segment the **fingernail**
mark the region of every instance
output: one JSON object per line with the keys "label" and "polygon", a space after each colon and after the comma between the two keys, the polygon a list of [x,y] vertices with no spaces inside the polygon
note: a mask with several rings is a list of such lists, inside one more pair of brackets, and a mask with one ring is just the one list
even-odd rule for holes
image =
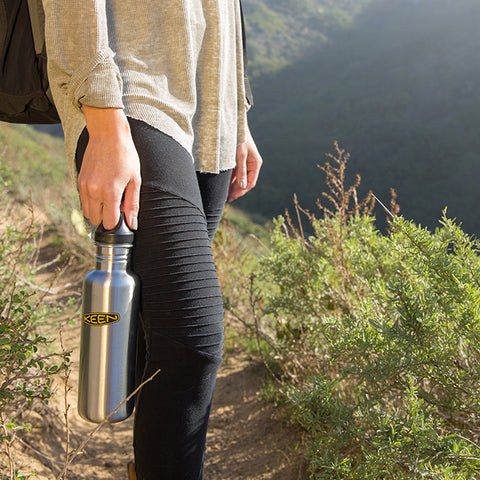
{"label": "fingernail", "polygon": [[138,222],[137,217],[132,217],[131,220],[131,227],[133,230],[137,230],[138,226]]}
{"label": "fingernail", "polygon": [[241,189],[245,189],[247,185],[247,183],[245,179],[241,179],[239,183]]}

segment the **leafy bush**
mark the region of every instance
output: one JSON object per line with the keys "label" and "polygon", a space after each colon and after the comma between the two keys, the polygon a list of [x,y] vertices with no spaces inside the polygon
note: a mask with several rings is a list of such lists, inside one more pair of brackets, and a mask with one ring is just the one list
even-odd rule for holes
{"label": "leafy bush", "polygon": [[330,192],[325,195],[332,206],[319,205],[325,214],[320,218],[297,207],[298,219],[307,218],[313,234],[307,237],[301,224],[295,228],[289,216],[277,219],[270,253],[263,258],[257,274],[255,292],[262,291],[262,297],[255,300],[256,323],[263,342],[268,341],[270,351],[266,353],[271,370],[276,372],[282,398],[288,403],[293,419],[309,433],[308,452],[311,479],[471,479],[480,477],[480,447],[477,443],[480,413],[480,241],[465,234],[445,213],[434,233],[393,214],[387,235],[375,228],[371,195],[359,203],[355,192],[360,180],[348,189],[344,186],[347,157],[338,147],[324,168]]}
{"label": "leafy bush", "polygon": [[[57,353],[49,352],[50,341],[36,332],[37,315],[41,300],[28,286],[27,278],[29,274],[28,266],[35,252],[31,244],[34,233],[33,213],[29,221],[18,222],[16,227],[12,228],[3,224],[0,233],[0,443],[1,453],[5,455],[7,469],[9,473],[4,478],[13,479],[24,478],[16,469],[13,447],[19,430],[28,429],[28,425],[22,424],[21,411],[31,407],[34,400],[47,401],[53,394],[52,380],[56,374],[67,369],[69,356],[67,352]],[[7,171],[0,163],[0,182],[4,187],[9,184]]]}

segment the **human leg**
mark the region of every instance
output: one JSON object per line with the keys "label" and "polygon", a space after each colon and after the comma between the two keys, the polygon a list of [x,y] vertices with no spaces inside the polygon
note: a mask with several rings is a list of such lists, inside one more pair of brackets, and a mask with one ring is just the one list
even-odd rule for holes
{"label": "human leg", "polygon": [[145,379],[160,369],[155,379],[144,386],[137,399],[135,426],[135,450],[137,475],[140,480],[159,479],[201,479],[207,426],[216,374],[221,361],[223,338],[223,306],[212,256],[201,194],[190,157],[176,142],[145,125],[136,125],[132,122],[132,132],[142,163],[143,185],[134,259],[134,267],[142,282],[142,322],[145,332],[146,354]]}
{"label": "human leg", "polygon": [[210,241],[212,241],[221,219],[227,198],[232,170],[227,170],[216,174],[197,172],[197,179],[201,194],[203,207],[207,222],[208,233]]}

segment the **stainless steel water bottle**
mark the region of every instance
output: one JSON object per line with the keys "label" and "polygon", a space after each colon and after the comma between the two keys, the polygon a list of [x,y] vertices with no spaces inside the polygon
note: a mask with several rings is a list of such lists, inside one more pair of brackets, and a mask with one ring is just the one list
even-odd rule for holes
{"label": "stainless steel water bottle", "polygon": [[[131,270],[130,265],[131,249],[133,244],[134,234],[128,227],[122,213],[120,221],[115,230],[107,231],[101,226],[97,228],[94,238],[96,249],[96,268],[86,275],[83,284],[82,316],[79,373],[78,410],[81,417],[92,422],[101,422],[122,403],[135,388],[136,333],[139,295],[138,280]],[[119,422],[130,416],[133,410],[133,397],[108,419],[109,422]]]}

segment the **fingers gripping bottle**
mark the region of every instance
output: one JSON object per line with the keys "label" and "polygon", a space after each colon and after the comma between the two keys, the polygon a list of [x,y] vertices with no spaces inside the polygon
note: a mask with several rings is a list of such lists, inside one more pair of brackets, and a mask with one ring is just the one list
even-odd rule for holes
{"label": "fingers gripping bottle", "polygon": [[[139,292],[139,281],[130,268],[131,249],[133,245],[134,233],[127,227],[123,213],[115,230],[107,231],[101,226],[97,228],[94,238],[96,249],[96,268],[86,275],[83,284],[82,319],[81,332],[78,401],[78,411],[81,417],[92,422],[101,422],[122,403],[135,388],[136,331],[137,323]],[[133,410],[133,397],[108,419],[109,422],[119,422],[130,416]]]}

